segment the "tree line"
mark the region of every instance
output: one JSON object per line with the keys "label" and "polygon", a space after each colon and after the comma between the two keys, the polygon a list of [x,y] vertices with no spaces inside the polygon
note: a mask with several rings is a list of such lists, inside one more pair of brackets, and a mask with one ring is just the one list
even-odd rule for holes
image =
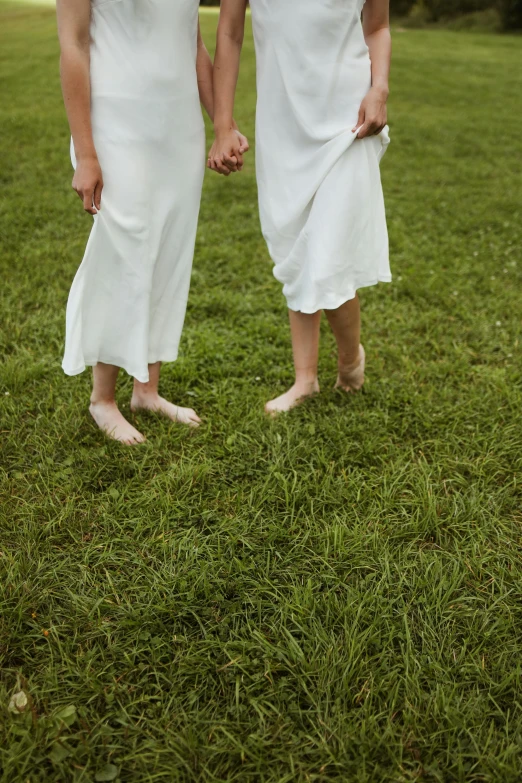
{"label": "tree line", "polygon": [[390,0],[391,12],[400,15],[406,15],[421,7],[426,16],[427,21],[437,22],[457,17],[467,13],[492,9],[496,9],[499,13],[502,25],[505,30],[522,29],[522,0]]}
{"label": "tree line", "polygon": [[[456,17],[470,12],[496,9],[499,13],[503,29],[508,30],[522,29],[522,0],[390,0],[392,14],[405,16],[420,8],[428,21],[437,22]],[[214,6],[219,5],[219,0],[201,0],[201,5]]]}

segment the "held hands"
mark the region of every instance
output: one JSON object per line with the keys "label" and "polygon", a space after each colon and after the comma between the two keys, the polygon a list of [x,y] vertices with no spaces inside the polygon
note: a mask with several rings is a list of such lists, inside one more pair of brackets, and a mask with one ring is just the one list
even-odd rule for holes
{"label": "held hands", "polygon": [[381,133],[387,123],[387,105],[388,91],[376,87],[372,87],[367,94],[361,104],[356,125],[351,131],[355,133],[359,127],[357,138],[360,139]]}
{"label": "held hands", "polygon": [[85,211],[92,215],[96,215],[101,207],[101,197],[103,186],[103,178],[100,165],[96,157],[77,159],[77,165],[72,184],[73,188],[83,202],[83,206]]}
{"label": "held hands", "polygon": [[207,164],[209,168],[228,177],[231,173],[241,171],[243,167],[243,154],[249,150],[249,144],[247,138],[236,128],[232,128],[226,131],[216,133],[216,138],[209,153]]}

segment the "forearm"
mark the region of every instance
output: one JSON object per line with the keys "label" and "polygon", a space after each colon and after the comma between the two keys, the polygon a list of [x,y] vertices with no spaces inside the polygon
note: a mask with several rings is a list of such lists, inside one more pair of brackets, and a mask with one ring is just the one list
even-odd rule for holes
{"label": "forearm", "polygon": [[233,119],[235,95],[238,79],[242,42],[225,35],[218,35],[218,40],[214,68],[214,125],[216,133],[228,131],[236,127]]}
{"label": "forearm", "polygon": [[210,119],[213,121],[214,115],[213,71],[213,65],[207,49],[202,38],[200,27],[198,24],[197,53],[196,66],[198,87],[200,100]]}
{"label": "forearm", "polygon": [[71,44],[62,48],[60,63],[60,72],[64,101],[76,155],[78,159],[96,157],[96,152],[93,137],[91,119],[90,68],[88,51],[79,45]]}
{"label": "forearm", "polygon": [[366,35],[366,42],[368,46],[371,60],[372,86],[387,94],[389,91],[389,80],[391,57],[391,36],[389,27],[387,26]]}

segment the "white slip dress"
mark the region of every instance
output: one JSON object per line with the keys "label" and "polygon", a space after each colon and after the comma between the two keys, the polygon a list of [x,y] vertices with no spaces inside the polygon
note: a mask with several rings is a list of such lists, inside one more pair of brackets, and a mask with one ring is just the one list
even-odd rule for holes
{"label": "white slip dress", "polygon": [[371,63],[360,19],[365,0],[250,0],[256,50],[258,99],[256,125],[256,158],[261,224],[272,260],[276,279],[281,282],[289,309],[306,313],[336,308],[354,297],[358,288],[391,280],[386,220],[379,163],[389,142],[388,127],[380,135],[358,140],[352,130],[356,125],[360,105],[371,85]]}
{"label": "white slip dress", "polygon": [[198,0],[92,0],[90,65],[91,85],[91,110],[94,141],[104,180],[100,212],[96,215],[83,260],[72,285],[67,306],[65,354],[62,367],[67,374],[74,375],[99,362],[120,366],[141,382],[149,381],[148,364],[176,360],[186,310],[205,163],[205,136],[196,75]]}

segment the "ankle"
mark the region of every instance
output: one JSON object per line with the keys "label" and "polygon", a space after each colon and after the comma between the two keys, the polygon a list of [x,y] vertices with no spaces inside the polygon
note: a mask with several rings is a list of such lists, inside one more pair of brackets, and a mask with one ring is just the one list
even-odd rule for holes
{"label": "ankle", "polygon": [[134,387],[132,395],[132,400],[135,402],[146,401],[144,400],[158,399],[159,395],[157,390],[149,389],[143,389]]}
{"label": "ankle", "polygon": [[358,365],[361,361],[359,345],[357,348],[352,351],[339,352],[338,359],[338,363],[339,367],[348,368],[354,367]]}
{"label": "ankle", "polygon": [[318,385],[318,378],[316,373],[307,373],[305,374],[297,374],[295,380],[294,386],[299,389],[303,389],[307,390],[316,388]]}
{"label": "ankle", "polygon": [[109,398],[101,396],[98,396],[93,393],[90,398],[90,404],[92,407],[107,406],[112,406],[116,407],[116,402],[114,398]]}
{"label": "ankle", "polygon": [[148,382],[144,383],[140,382],[135,379],[133,386],[133,396],[140,397],[153,397],[158,396],[158,385],[154,383]]}

